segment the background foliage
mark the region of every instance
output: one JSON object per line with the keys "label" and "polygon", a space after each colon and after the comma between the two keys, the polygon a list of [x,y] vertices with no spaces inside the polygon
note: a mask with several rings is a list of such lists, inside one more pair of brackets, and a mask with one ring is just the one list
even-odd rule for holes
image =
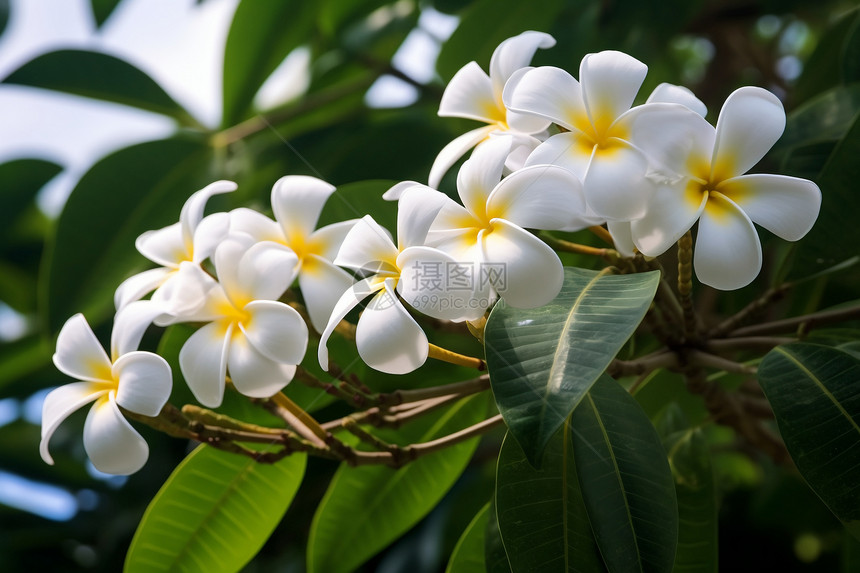
{"label": "background foliage", "polygon": [[[31,332],[0,347],[0,397],[19,401],[66,381],[49,363],[56,334],[69,315],[82,310],[98,332],[110,324],[113,288],[125,277],[145,267],[132,242],[139,233],[171,223],[189,194],[217,178],[238,181],[239,192],[212,200],[219,209],[266,203],[272,183],[283,174],[314,174],[340,187],[322,222],[368,213],[391,228],[395,208],[378,197],[393,180],[425,180],[435,154],[452,138],[473,126],[467,121],[435,117],[445,81],[473,58],[486,69],[492,50],[504,39],[529,28],[552,33],[559,45],[538,53],[534,63],[557,65],[574,73],[583,54],[609,48],[626,51],[650,65],[643,95],[661,81],[688,85],[709,107],[712,121],[729,92],[745,83],[767,87],[782,97],[790,116],[785,136],[766,160],[777,172],[813,178],[825,196],[820,221],[797,249],[775,241],[757,290],[783,276],[806,280],[779,310],[788,316],[857,299],[857,267],[835,275],[815,273],[857,255],[860,161],[860,13],[844,0],[671,0],[662,2],[578,0],[358,1],[323,0],[316,2],[243,0],[238,4],[224,48],[223,115],[219,127],[207,129],[151,78],[130,64],[107,54],[65,49],[35,57],[1,81],[131,106],[165,115],[177,122],[174,136],[117,150],[98,160],[77,183],[59,219],[50,220],[34,205],[38,191],[64,168],[44,158],[24,156],[0,166],[0,301],[32,320]],[[719,515],[719,562],[726,571],[860,571],[860,542],[850,539],[825,504],[856,527],[856,507],[837,509],[842,499],[820,500],[796,474],[738,449],[731,428],[709,426],[706,433],[687,429],[707,416],[701,400],[686,393],[677,376],[661,370],[634,396],[661,433],[642,437],[651,449],[664,445],[674,470],[689,478],[677,498],[683,516]],[[75,417],[54,436],[55,468],[44,465],[38,454],[39,427],[21,417],[0,428],[0,470],[37,482],[56,485],[78,496],[79,511],[61,523],[0,505],[0,561],[6,569],[118,571],[146,506],[189,449],[187,443],[142,428],[153,452],[145,469],[121,484],[87,474],[79,436],[83,417]],[[452,475],[457,481],[432,493],[441,502],[419,523],[407,516],[371,552],[363,537],[377,525],[355,522],[346,539],[363,539],[342,549],[344,570],[431,572],[443,570],[463,531],[452,570],[467,571],[498,568],[498,541],[490,511],[473,518],[491,500],[499,448],[503,452],[499,472],[528,472],[523,453],[499,432],[460,446],[434,476],[417,464],[409,469],[431,485]],[[371,496],[387,479],[373,474],[357,486],[331,462],[309,459],[303,480],[284,519],[246,571],[303,571],[310,523],[332,476],[339,482],[322,503],[335,505],[345,496]],[[461,19],[451,38],[441,39],[436,78],[425,85],[392,66],[392,56],[429,7]],[[304,94],[271,109],[255,109],[253,96],[290,51],[302,46],[310,51],[310,85]],[[370,108],[364,97],[370,85],[387,73],[417,88],[417,102],[402,110]],[[857,343],[842,350],[807,343],[765,360],[761,367],[785,377],[793,357],[836,353],[839,360],[857,360]],[[589,460],[565,455],[566,426],[555,425],[538,433],[549,464],[570,464],[574,471],[587,472]],[[704,312],[727,313],[750,301],[756,292],[718,293],[696,286]],[[798,465],[815,451],[809,435],[782,430]],[[376,392],[394,389],[400,380],[359,368],[355,373]],[[681,535],[676,570],[704,571]],[[187,334],[176,327],[161,342],[162,355],[174,356]],[[321,409],[328,403],[295,384],[289,390],[295,401]],[[93,0],[93,18],[100,25],[109,20],[118,1]],[[436,365],[424,371],[428,379],[450,377],[457,369]],[[519,497],[499,495],[499,511],[516,511]],[[857,340],[856,331],[831,331],[826,342]],[[641,531],[642,515],[630,522],[630,535],[664,535],[662,531]],[[820,411],[824,423],[850,426],[852,419]],[[808,375],[794,372],[791,384],[815,386]],[[313,560],[327,559],[326,550],[311,539]],[[592,262],[570,254],[565,263],[588,267]],[[0,1],[0,31],[6,23],[9,3]],[[573,423],[586,430],[591,422],[584,412]],[[778,419],[792,406],[773,402]],[[476,452],[458,480],[459,468],[472,450]],[[844,373],[844,386],[860,382]],[[433,436],[430,427],[416,430],[418,435]],[[442,190],[454,191],[450,174]],[[698,555],[713,556],[716,543]],[[618,420],[632,427],[643,420]],[[633,475],[640,486],[651,479]],[[560,490],[535,495],[561,496]]]}

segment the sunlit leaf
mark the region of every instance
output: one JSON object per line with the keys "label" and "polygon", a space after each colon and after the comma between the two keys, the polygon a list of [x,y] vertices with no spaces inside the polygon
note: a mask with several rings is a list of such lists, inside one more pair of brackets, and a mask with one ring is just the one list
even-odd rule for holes
{"label": "sunlit leaf", "polygon": [[860,482],[857,478],[857,469],[860,465],[860,395],[857,391],[857,382],[860,377],[860,360],[851,353],[818,344],[796,343],[777,347],[766,355],[758,370],[758,379],[774,411],[781,435],[799,471],[812,489],[844,524],[850,533],[860,540]]}
{"label": "sunlit leaf", "polygon": [[534,309],[515,309],[500,301],[490,315],[485,332],[486,357],[496,402],[511,432],[533,464],[538,464],[545,445],[598,378],[639,324],[650,304],[659,281],[659,273],[653,272],[628,275],[612,275],[576,268],[565,268],[565,283],[560,293],[549,305]]}
{"label": "sunlit leaf", "polygon": [[565,423],[547,445],[543,463],[540,469],[533,468],[517,441],[507,435],[499,456],[497,472],[496,500],[498,523],[511,569],[515,573],[532,571],[577,572],[588,573],[605,571],[590,525],[577,474],[570,427]]}
{"label": "sunlit leaf", "polygon": [[316,15],[321,3],[294,0],[272,1],[243,0],[237,8],[228,34],[224,56],[223,93],[223,127],[229,127],[246,118],[249,114],[254,97],[264,82],[293,49],[312,39]]}
{"label": "sunlit leaf", "polygon": [[[339,467],[314,517],[308,542],[307,565],[309,573],[329,573],[350,572],[408,530],[435,506],[462,473],[477,446],[477,438],[420,458],[397,470],[384,466]],[[445,436],[482,420],[487,410],[486,396],[478,395],[458,402],[447,409],[420,436],[410,436],[410,425],[403,426],[398,434],[416,438],[414,442],[424,442]]]}
{"label": "sunlit leaf", "polygon": [[678,508],[672,474],[658,434],[639,405],[617,382],[605,375],[592,386],[590,391],[570,416],[571,445],[589,521],[602,557],[610,571],[671,571],[678,537]]}
{"label": "sunlit leaf", "polygon": [[160,571],[205,571],[209,573],[234,573],[240,570],[261,548],[290,505],[304,474],[306,459],[305,454],[294,454],[274,464],[258,463],[252,459],[201,445],[178,466],[150,504],[135,534],[128,552],[124,569],[126,573],[144,573]]}
{"label": "sunlit leaf", "polygon": [[489,501],[474,517],[460,537],[453,551],[445,573],[486,573],[486,568],[484,548],[485,536],[491,508]]}
{"label": "sunlit leaf", "polygon": [[60,50],[41,55],[23,65],[4,79],[2,83],[37,87],[126,105],[170,116],[184,124],[195,125],[196,121],[150,77],[129,63],[114,56],[102,53],[80,50]]}
{"label": "sunlit leaf", "polygon": [[210,151],[204,142],[178,137],[135,145],[118,151],[102,159],[83,176],[71,194],[59,219],[55,233],[49,243],[41,279],[41,296],[44,303],[48,328],[55,333],[68,317],[78,312],[84,312],[92,323],[96,323],[113,311],[113,291],[133,270],[139,270],[145,259],[135,251],[134,240],[144,231],[163,227],[178,220],[180,209],[190,195],[213,179],[209,171]]}

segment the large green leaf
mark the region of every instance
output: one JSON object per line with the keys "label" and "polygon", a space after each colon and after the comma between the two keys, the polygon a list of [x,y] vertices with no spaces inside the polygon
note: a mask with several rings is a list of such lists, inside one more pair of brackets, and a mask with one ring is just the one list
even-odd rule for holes
{"label": "large green leaf", "polygon": [[714,573],[718,571],[717,516],[717,503],[714,476],[707,441],[700,429],[690,429],[670,435],[663,441],[668,453],[668,459],[674,479],[678,503],[679,521],[679,533],[673,573]]}
{"label": "large green leaf", "polygon": [[202,444],[178,466],[150,504],[133,538],[125,563],[125,573],[139,573],[173,571],[205,571],[209,573],[236,573],[259,551],[288,508],[302,480],[306,463],[306,454],[294,454],[274,464],[258,463],[248,457],[227,453]]}
{"label": "large green leaf", "polygon": [[225,45],[223,83],[223,126],[228,127],[244,119],[249,115],[254,97],[263,83],[291,51],[311,39],[315,30],[315,17],[322,3],[295,0],[245,0],[239,4],[234,15]]}
{"label": "large green leaf", "polygon": [[860,480],[857,475],[860,464],[860,394],[857,390],[857,383],[860,378],[860,360],[850,353],[823,345],[804,343],[796,343],[775,348],[765,356],[758,370],[759,381],[774,411],[781,435],[799,471],[809,485],[854,536],[860,539]]}
{"label": "large green leaf", "polygon": [[150,77],[124,60],[106,54],[81,50],[61,50],[41,55],[23,65],[4,79],[3,83],[38,87],[127,105],[170,116],[187,125],[196,125],[196,121]]}
{"label": "large green leaf", "polygon": [[535,309],[515,309],[500,301],[489,316],[485,332],[486,358],[496,402],[510,430],[533,464],[538,464],[545,445],[598,378],[639,324],[650,304],[659,281],[659,272],[628,275],[610,275],[577,268],[566,268],[564,284],[560,293],[549,305]]}
{"label": "large green leaf", "polygon": [[602,376],[592,387],[590,391],[572,414],[570,420],[571,443],[583,497],[593,531],[602,556],[610,571],[668,572],[672,570],[678,536],[678,509],[673,478],[663,446],[655,429],[639,405],[620,385],[608,376]]}
{"label": "large green leaf", "polygon": [[[308,542],[307,565],[309,573],[329,573],[350,572],[408,530],[434,507],[463,472],[477,445],[476,438],[423,457],[397,470],[384,466],[364,466],[353,468],[344,464],[338,469],[314,517]],[[430,427],[424,429],[420,435],[412,435],[411,423],[401,428],[398,435],[416,442],[424,442],[442,437],[482,420],[487,410],[487,396],[477,395],[455,404],[443,412]]]}
{"label": "large green leaf", "polygon": [[491,504],[489,501],[475,516],[459,539],[453,551],[445,573],[486,573],[486,567],[484,547],[485,541],[485,534],[489,520]]}
{"label": "large green leaf", "polygon": [[0,211],[0,236],[5,236],[13,222],[33,205],[38,192],[42,187],[62,170],[62,166],[49,161],[38,159],[19,159],[0,164],[0,202],[4,206]]}
{"label": "large green leaf", "polygon": [[508,435],[504,442],[499,456],[497,472],[496,499],[498,523],[511,568],[514,573],[534,571],[591,573],[606,571],[593,535],[580,488],[569,425],[565,424],[553,437],[547,446],[543,464],[540,469],[533,468],[518,443]]}
{"label": "large green leaf", "polygon": [[48,247],[41,277],[41,299],[44,304],[48,328],[53,332],[57,331],[67,318],[77,312],[86,312],[91,323],[98,322],[113,310],[113,292],[123,279],[145,261],[135,250],[134,241],[144,231],[163,227],[178,220],[180,209],[188,196],[214,178],[209,171],[210,151],[204,142],[178,137],[135,145],[118,151],[102,159],[83,176],[69,197]]}
{"label": "large green leaf", "polygon": [[484,536],[484,559],[486,567],[486,573],[511,573],[511,568],[500,533],[495,504],[492,499]]}
{"label": "large green leaf", "polygon": [[857,63],[857,53],[860,49],[860,10],[854,10],[845,14],[838,20],[823,34],[814,51],[804,66],[804,70],[795,87],[793,94],[795,101],[799,103],[807,100],[819,93],[841,83],[858,80],[857,71],[850,66]]}

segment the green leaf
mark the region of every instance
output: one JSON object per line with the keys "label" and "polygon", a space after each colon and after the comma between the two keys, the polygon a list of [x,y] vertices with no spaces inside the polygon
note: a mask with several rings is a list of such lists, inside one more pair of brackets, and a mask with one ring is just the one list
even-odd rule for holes
{"label": "green leaf", "polygon": [[444,45],[437,61],[437,69],[442,78],[447,81],[470,60],[477,61],[486,71],[494,49],[504,40],[527,30],[549,30],[556,21],[557,14],[564,8],[564,0],[550,0],[541,2],[539,9],[527,2],[520,0],[478,0],[463,11],[459,25],[452,35]]}
{"label": "green leaf", "polygon": [[261,464],[247,457],[221,451],[202,444],[176,468],[150,504],[133,538],[125,563],[125,573],[143,573],[161,571],[205,571],[209,573],[233,573],[239,571],[261,548],[281,519],[292,501],[304,475],[306,460],[305,454],[294,454],[274,464]]}
{"label": "green leaf", "polygon": [[850,533],[860,540],[860,481],[856,470],[860,465],[860,395],[857,391],[857,382],[860,377],[860,360],[850,353],[818,344],[795,343],[775,348],[765,356],[758,369],[758,379],[774,411],[781,435],[796,466],[810,487],[845,525]]}
{"label": "green leaf", "polygon": [[510,430],[534,465],[538,464],[545,445],[598,378],[639,324],[648,309],[659,282],[659,272],[628,275],[610,275],[577,268],[565,268],[565,283],[560,293],[549,305],[535,309],[515,309],[500,301],[489,316],[485,332],[486,358],[496,402]]}
{"label": "green leaf", "polygon": [[497,517],[497,512],[494,501],[492,499],[484,536],[484,559],[486,566],[486,573],[511,573],[511,567],[507,557],[503,541],[502,540]]}
{"label": "green leaf", "polygon": [[19,159],[0,164],[0,202],[4,206],[0,211],[0,236],[6,235],[13,223],[29,208],[33,206],[37,194],[41,188],[61,171],[62,167],[55,163],[39,159]]}
{"label": "green leaf", "polygon": [[145,73],[123,60],[106,54],[81,50],[61,50],[41,55],[23,65],[4,79],[3,83],[43,88],[126,105],[172,117],[186,125],[197,125],[196,120]]}
{"label": "green leaf", "polygon": [[222,126],[229,127],[249,117],[254,97],[264,82],[292,50],[313,38],[315,19],[321,3],[296,0],[244,0],[237,8],[232,21],[225,46],[223,81],[223,113]]}
{"label": "green leaf", "polygon": [[453,551],[445,573],[485,573],[486,568],[484,548],[485,534],[490,517],[491,503],[487,502],[469,524],[459,539]]}
{"label": "green leaf", "polygon": [[548,442],[541,469],[533,468],[519,444],[509,434],[504,441],[499,457],[497,471],[496,500],[498,523],[511,568],[514,573],[533,571],[598,572],[606,570],[594,539],[580,488],[569,425],[565,424]]}
{"label": "green leaf", "polygon": [[180,210],[185,200],[194,192],[213,179],[208,169],[211,154],[204,142],[179,137],[135,145],[118,151],[102,159],[85,174],[72,192],[59,219],[55,232],[48,245],[42,273],[40,297],[44,304],[47,325],[51,332],[56,332],[69,316],[77,312],[87,313],[91,324],[97,323],[113,311],[113,292],[122,280],[140,268],[144,260],[135,250],[134,241],[144,231],[163,227],[178,220]]}
{"label": "green leaf", "polygon": [[672,571],[678,535],[678,508],[672,474],[658,434],[639,405],[620,385],[608,376],[602,376],[572,414],[570,420],[571,444],[589,520],[602,556],[610,571]]}
{"label": "green leaf", "polygon": [[857,80],[856,71],[846,67],[856,60],[857,43],[860,38],[860,10],[854,10],[845,14],[822,35],[815,49],[805,64],[803,73],[796,83],[793,95],[797,103],[804,102],[819,93],[843,82]]}
{"label": "green leaf", "polygon": [[375,221],[392,232],[396,232],[396,203],[384,200],[381,196],[397,182],[392,180],[370,180],[356,182],[338,186],[336,190],[328,200],[321,214],[318,227],[351,219],[358,219],[367,214],[372,215]]}
{"label": "green leaf", "polygon": [[[475,438],[418,459],[397,470],[384,466],[349,467],[345,463],[338,469],[314,516],[308,544],[307,565],[309,573],[329,573],[350,572],[397,538],[415,524],[435,506],[463,472],[479,441]],[[481,421],[487,410],[486,396],[476,395],[455,404],[443,412],[430,427],[414,438],[414,442],[424,442],[439,438]],[[400,429],[399,434],[407,439],[413,439],[411,423]]]}
{"label": "green leaf", "polygon": [[5,30],[8,23],[10,11],[10,0],[0,0],[0,35],[2,35]]}
{"label": "green leaf", "polygon": [[707,442],[700,429],[692,429],[676,433],[666,438],[663,442],[668,454],[668,460],[675,481],[679,518],[679,535],[673,573],[706,573],[718,571],[718,537],[717,504],[714,475]]}
{"label": "green leaf", "polygon": [[91,0],[91,4],[93,15],[95,19],[97,27],[101,27],[114,11],[121,1],[122,0]]}

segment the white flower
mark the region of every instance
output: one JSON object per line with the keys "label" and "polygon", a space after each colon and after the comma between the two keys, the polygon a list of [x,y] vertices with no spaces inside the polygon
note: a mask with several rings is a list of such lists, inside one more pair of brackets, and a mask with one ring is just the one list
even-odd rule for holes
{"label": "white flower", "polygon": [[562,230],[582,216],[586,208],[579,180],[565,168],[549,165],[536,165],[524,168],[502,179],[503,170],[510,143],[507,138],[499,137],[482,144],[463,165],[458,175],[457,186],[462,206],[442,194],[443,206],[429,230],[426,243],[447,253],[460,263],[475,265],[476,281],[485,283],[514,307],[529,308],[545,305],[557,295],[563,282],[563,267],[556,253],[542,241],[524,229]]}
{"label": "white flower", "polygon": [[208,278],[203,306],[188,320],[208,322],[187,340],[180,352],[179,361],[182,373],[196,399],[208,408],[221,405],[228,371],[234,387],[242,394],[253,397],[269,397],[282,389],[292,378],[305,353],[308,337],[307,326],[297,311],[277,300],[293,281],[298,257],[283,245],[270,242],[256,242],[245,234],[234,234],[219,245],[212,257],[219,283]]}
{"label": "white flower", "polygon": [[319,333],[323,330],[338,298],[354,282],[349,274],[332,263],[346,235],[355,223],[354,220],[335,223],[314,231],[324,205],[336,188],[320,179],[307,176],[285,176],[278,180],[273,187],[271,195],[271,204],[277,223],[251,209],[238,209],[231,212],[232,230],[247,233],[259,241],[272,241],[289,247],[297,256],[297,265],[295,271],[312,325]]}
{"label": "white flower", "polygon": [[45,463],[54,464],[47,447],[56,428],[72,413],[90,402],[94,402],[86,419],[83,434],[85,451],[96,468],[105,473],[125,475],[138,471],[146,462],[149,451],[146,442],[123,416],[119,407],[144,416],[157,416],[169,398],[172,382],[170,367],[162,357],[136,349],[144,332],[161,310],[148,301],[138,301],[127,305],[116,314],[111,340],[111,357],[107,355],[83,316],[78,314],[70,318],[60,331],[53,360],[59,371],[80,381],[54,389],[47,395],[43,404],[40,452]]}
{"label": "white flower", "polygon": [[441,99],[438,115],[445,117],[459,117],[476,120],[488,124],[460,136],[444,147],[434,162],[429,179],[429,186],[436,188],[444,175],[453,164],[469,150],[494,133],[498,132],[517,135],[516,145],[512,146],[512,160],[522,162],[527,155],[540,141],[528,135],[545,131],[550,122],[508,111],[503,102],[503,92],[508,81],[519,70],[527,66],[537,49],[555,46],[555,41],[549,34],[533,31],[527,31],[501,42],[491,57],[489,76],[474,61],[461,68],[449,82]]}
{"label": "white flower", "polygon": [[762,158],[783,133],[786,119],[781,102],[771,93],[761,88],[745,87],[732,92],[723,106],[715,129],[697,114],[690,113],[683,122],[675,123],[671,129],[642,117],[636,129],[660,142],[661,155],[658,161],[668,169],[644,217],[631,222],[632,239],[638,249],[648,256],[657,256],[667,249],[699,220],[698,230],[694,253],[694,266],[697,277],[704,283],[722,290],[738,289],[748,284],[759,274],[762,261],[760,242],[753,223],[759,224],[783,239],[793,241],[800,239],[810,230],[818,215],[821,199],[821,192],[814,183],[805,179],[769,174],[744,174]]}
{"label": "white flower", "polygon": [[[580,66],[580,82],[562,69],[551,67],[535,68],[524,73],[513,88],[505,92],[506,104],[514,111],[533,114],[551,120],[567,130],[552,136],[535,149],[525,165],[549,163],[565,167],[581,179],[589,211],[587,215],[592,218],[628,221],[642,216],[654,188],[645,176],[649,169],[649,149],[639,144],[631,121],[641,115],[656,115],[668,126],[676,116],[690,111],[678,103],[650,103],[630,109],[647,72],[647,66],[629,55],[614,50],[585,55]],[[673,99],[681,93],[676,90],[668,90],[655,98]]]}
{"label": "white flower", "polygon": [[234,191],[237,187],[235,183],[228,181],[217,181],[192,195],[186,202],[181,210],[179,222],[164,228],[144,233],[137,238],[135,244],[138,251],[151,261],[158,263],[161,267],[142,272],[127,279],[115,291],[115,307],[120,309],[130,302],[137,300],[154,290],[152,300],[160,305],[167,313],[179,317],[196,310],[203,298],[203,293],[194,287],[200,282],[188,279],[186,275],[199,273],[199,265],[212,254],[220,241],[227,235],[229,228],[229,216],[225,213],[216,213],[204,218],[203,213],[207,201],[213,195]]}

